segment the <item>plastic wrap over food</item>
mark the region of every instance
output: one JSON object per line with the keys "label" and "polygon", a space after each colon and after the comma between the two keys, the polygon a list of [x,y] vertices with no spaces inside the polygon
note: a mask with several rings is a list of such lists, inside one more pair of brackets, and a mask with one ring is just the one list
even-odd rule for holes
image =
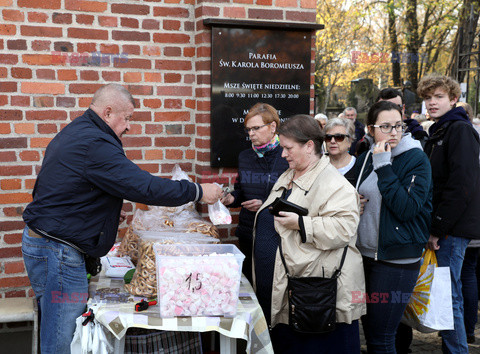
{"label": "plastic wrap over food", "polygon": [[156,263],[155,254],[153,249],[154,245],[169,244],[188,244],[217,243],[219,240],[200,234],[183,234],[172,232],[168,233],[166,232],[144,231],[139,233],[138,245],[140,256],[137,263],[136,270],[130,283],[125,285],[125,289],[129,292],[134,295],[150,297],[155,296],[157,291],[156,276]]}

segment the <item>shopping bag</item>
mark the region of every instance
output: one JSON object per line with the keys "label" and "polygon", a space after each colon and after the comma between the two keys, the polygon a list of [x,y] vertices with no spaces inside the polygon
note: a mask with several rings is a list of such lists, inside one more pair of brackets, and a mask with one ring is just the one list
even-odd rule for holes
{"label": "shopping bag", "polygon": [[70,346],[71,354],[106,354],[113,353],[114,349],[113,343],[114,341],[113,336],[99,323],[95,319],[83,325],[85,318],[81,316],[76,319],[76,329]]}
{"label": "shopping bag", "polygon": [[[208,211],[209,217],[213,225],[222,225],[231,224],[232,220],[231,214],[230,213],[227,207],[220,202],[220,200],[219,200],[213,204],[209,204],[208,207]],[[214,183],[222,189],[223,185],[219,185],[218,183]]]}
{"label": "shopping bag", "polygon": [[450,270],[449,267],[438,267],[438,263],[436,257],[435,252],[431,250],[426,250],[423,255],[423,263],[420,270],[415,287],[413,291],[409,302],[402,318],[402,322],[419,331],[425,333],[434,332],[440,330],[454,330],[452,303]]}

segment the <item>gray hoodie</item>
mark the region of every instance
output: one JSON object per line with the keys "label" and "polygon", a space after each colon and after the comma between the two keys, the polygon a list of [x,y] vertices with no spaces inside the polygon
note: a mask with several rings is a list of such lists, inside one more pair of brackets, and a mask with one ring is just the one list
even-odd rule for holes
{"label": "gray hoodie", "polygon": [[[421,143],[417,140],[413,139],[410,133],[406,133],[402,137],[398,145],[389,152],[372,155],[373,165],[374,169],[357,188],[359,193],[369,200],[365,205],[364,211],[360,219],[358,230],[357,247],[363,256],[374,258],[377,251],[378,244],[380,211],[382,199],[377,183],[378,177],[375,171],[379,168],[392,163],[393,159],[408,150],[417,148],[422,150]],[[419,258],[410,258],[398,260],[390,260],[387,262],[404,264],[416,262]],[[364,161],[368,161],[369,155],[373,153],[374,145],[373,143]],[[357,179],[361,181],[361,175]]]}

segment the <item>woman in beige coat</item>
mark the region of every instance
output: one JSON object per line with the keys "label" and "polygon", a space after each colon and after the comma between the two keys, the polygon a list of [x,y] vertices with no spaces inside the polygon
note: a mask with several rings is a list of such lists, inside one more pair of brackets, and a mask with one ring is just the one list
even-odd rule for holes
{"label": "woman in beige coat", "polygon": [[[355,189],[329,162],[328,158],[322,156],[321,150],[323,135],[314,119],[304,115],[298,115],[291,118],[281,126],[279,132],[280,144],[283,148],[282,156],[286,158],[290,168],[282,174],[273,188],[268,198],[257,213],[254,228],[254,284],[257,296],[271,329],[272,342],[276,353],[358,353],[360,349],[358,320],[365,312],[365,305],[362,300],[365,289],[362,258],[355,246],[357,228],[359,220],[359,200]],[[287,277],[278,250],[280,238],[287,267],[291,276],[300,277],[320,276],[331,277],[334,271],[339,267],[344,248],[348,245],[345,262],[337,283],[337,307],[336,312],[337,326],[334,331],[326,334],[301,334],[292,330],[288,325]],[[281,212],[279,217],[271,216],[267,207],[278,197],[283,196],[291,202],[308,209],[308,215],[300,218],[296,213]]]}

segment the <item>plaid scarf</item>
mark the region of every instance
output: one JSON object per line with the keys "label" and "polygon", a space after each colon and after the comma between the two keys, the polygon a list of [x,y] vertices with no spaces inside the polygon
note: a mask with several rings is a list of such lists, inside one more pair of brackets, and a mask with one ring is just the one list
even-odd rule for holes
{"label": "plaid scarf", "polygon": [[259,146],[255,146],[252,144],[253,149],[259,157],[260,158],[264,157],[264,155],[266,152],[274,150],[279,144],[279,138],[277,134],[275,134],[271,141],[264,145]]}

